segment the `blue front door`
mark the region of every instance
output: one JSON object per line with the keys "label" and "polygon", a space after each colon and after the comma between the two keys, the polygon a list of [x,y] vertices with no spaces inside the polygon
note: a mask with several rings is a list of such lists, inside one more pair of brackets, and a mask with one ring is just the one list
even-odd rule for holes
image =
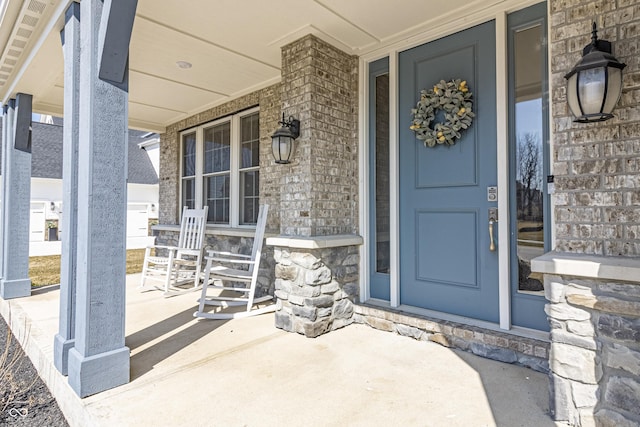
{"label": "blue front door", "polygon": [[[399,57],[399,82],[400,240],[400,303],[408,305],[497,323],[499,319],[498,276],[498,249],[490,251],[489,208],[497,208],[497,201],[488,201],[488,188],[497,184],[496,146],[495,43],[495,23],[492,21],[401,53]],[[453,146],[425,147],[410,128],[412,117],[410,113],[419,99],[421,90],[431,88],[441,80],[449,81],[453,79],[465,79],[474,99],[473,109],[476,115],[471,126]],[[497,242],[497,223],[494,227],[494,241]],[[437,115],[435,121],[443,119]]]}

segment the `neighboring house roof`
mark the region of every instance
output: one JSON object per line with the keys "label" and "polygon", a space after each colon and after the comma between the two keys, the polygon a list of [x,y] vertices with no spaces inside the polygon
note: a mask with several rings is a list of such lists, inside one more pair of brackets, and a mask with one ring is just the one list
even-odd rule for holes
{"label": "neighboring house roof", "polygon": [[62,173],[63,155],[62,150],[63,130],[62,126],[34,122],[32,126],[32,177],[43,178],[62,179]]}
{"label": "neighboring house roof", "polygon": [[[32,122],[32,178],[41,178],[62,179],[63,151],[63,127],[58,123],[62,120],[55,118],[53,124]],[[129,130],[128,159],[128,183],[141,184],[158,184],[158,177],[146,151],[139,148],[138,144],[147,140],[157,138],[155,134],[150,135],[146,132]],[[3,127],[0,122],[0,132]]]}
{"label": "neighboring house roof", "polygon": [[157,138],[157,134],[150,134],[147,132],[133,130],[129,130],[128,161],[128,182],[142,184],[159,184],[158,176],[146,151],[140,148],[138,144],[147,140]]}

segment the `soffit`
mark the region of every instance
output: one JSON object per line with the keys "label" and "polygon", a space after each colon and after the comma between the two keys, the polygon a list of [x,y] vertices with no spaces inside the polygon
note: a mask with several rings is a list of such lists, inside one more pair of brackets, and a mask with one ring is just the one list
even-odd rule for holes
{"label": "soffit", "polygon": [[[391,42],[411,37],[432,27],[502,1],[434,0],[404,0],[400,2],[385,0],[215,0],[168,1],[164,0],[139,0],[130,48],[130,125],[135,128],[162,132],[165,127],[184,118],[280,80],[281,46],[311,33],[351,54],[362,55]],[[32,93],[34,111],[61,116],[63,93],[63,63],[59,32],[64,24],[61,16],[69,0],[7,0],[6,14],[0,25],[0,43],[4,34],[16,33],[23,15],[14,11],[28,11],[36,2],[41,11],[38,26],[25,42],[24,51],[0,88],[0,96],[4,100],[18,92]],[[1,48],[0,67],[17,35],[13,34]],[[190,69],[180,69],[175,61],[187,61],[193,65]]]}

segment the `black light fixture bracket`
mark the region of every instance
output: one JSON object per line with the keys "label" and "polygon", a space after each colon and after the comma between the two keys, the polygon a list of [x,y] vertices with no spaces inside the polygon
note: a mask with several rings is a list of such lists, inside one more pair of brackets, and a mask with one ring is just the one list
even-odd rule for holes
{"label": "black light fixture bracket", "polygon": [[289,128],[289,130],[293,139],[297,139],[300,134],[300,121],[292,117],[294,116],[289,116],[289,118],[285,120],[285,115],[283,112],[282,117],[282,121],[277,122],[284,127]]}
{"label": "black light fixture bracket", "polygon": [[598,50],[599,51],[608,53],[612,53],[612,44],[606,40],[602,40],[598,39],[597,34],[597,26],[594,21],[592,24],[592,34],[591,43],[583,48],[583,57],[589,53],[594,50]]}

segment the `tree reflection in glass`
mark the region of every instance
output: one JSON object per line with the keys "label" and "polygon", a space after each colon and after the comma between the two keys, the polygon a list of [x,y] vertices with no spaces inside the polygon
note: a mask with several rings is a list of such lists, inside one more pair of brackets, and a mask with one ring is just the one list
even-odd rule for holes
{"label": "tree reflection in glass", "polygon": [[518,272],[518,291],[540,293],[543,289],[542,278],[531,272],[531,259],[544,254],[544,189],[543,185],[544,167],[542,100],[543,95],[542,64],[543,59],[542,42],[542,27],[537,25],[515,33],[515,92],[516,97],[515,114],[515,182]]}

